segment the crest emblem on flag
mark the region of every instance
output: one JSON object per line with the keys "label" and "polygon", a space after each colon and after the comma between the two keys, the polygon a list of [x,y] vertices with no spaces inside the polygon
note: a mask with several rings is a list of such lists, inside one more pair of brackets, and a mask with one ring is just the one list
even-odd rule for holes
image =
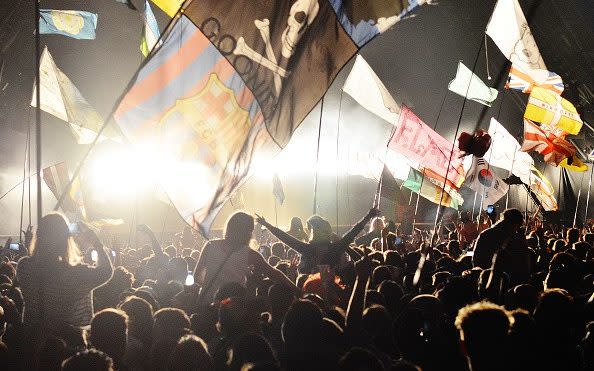
{"label": "crest emblem on flag", "polygon": [[208,165],[224,167],[232,152],[241,147],[241,142],[246,136],[251,125],[248,111],[242,108],[238,103],[233,91],[225,86],[217,75],[213,73],[204,88],[195,95],[189,98],[176,101],[175,105],[162,117],[159,123],[162,128],[171,132],[165,133],[166,138],[171,136],[172,141],[184,137],[180,155],[182,159],[205,159]]}
{"label": "crest emblem on flag", "polygon": [[66,32],[75,35],[79,33],[83,29],[84,25],[84,19],[80,15],[75,12],[71,11],[59,11],[61,12],[52,11],[51,14],[54,24],[58,30]]}

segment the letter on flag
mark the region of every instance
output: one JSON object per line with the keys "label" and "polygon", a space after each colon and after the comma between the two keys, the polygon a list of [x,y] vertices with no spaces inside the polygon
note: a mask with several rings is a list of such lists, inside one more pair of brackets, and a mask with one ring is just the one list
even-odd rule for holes
{"label": "letter on flag", "polygon": [[143,34],[141,39],[140,50],[142,55],[146,57],[153,48],[157,42],[160,36],[159,29],[158,25],[151,7],[149,1],[145,0],[145,6],[143,14]]}
{"label": "letter on flag", "polygon": [[[223,204],[245,179],[258,157],[275,155],[289,140],[293,132],[321,98],[342,67],[358,50],[358,45],[342,27],[330,2],[317,0],[271,1],[264,7],[259,2],[244,0],[206,0],[190,2],[165,35],[163,44],[155,49],[138,72],[115,112],[114,117],[134,146],[152,149],[154,167],[160,172],[164,189],[184,219],[205,234]],[[366,1],[370,6],[378,1]],[[153,1],[159,7],[162,1]]]}
{"label": "letter on flag", "polygon": [[40,34],[58,34],[77,39],[95,39],[96,35],[97,18],[97,14],[84,11],[64,10],[40,9],[40,15],[39,24]]}
{"label": "letter on flag", "polygon": [[[40,81],[41,95],[40,108],[45,111],[68,123],[79,144],[87,144],[93,142],[97,133],[103,125],[103,120],[99,114],[84,98],[80,92],[69,79],[56,65],[46,46],[42,53],[40,64]],[[113,127],[107,127],[104,131],[100,139],[115,138],[119,136]],[[36,107],[36,87],[34,85],[31,105]]]}
{"label": "letter on flag", "polygon": [[534,161],[530,155],[521,151],[521,147],[515,137],[509,133],[505,127],[498,122],[495,118],[491,118],[488,132],[492,139],[492,145],[485,154],[483,158],[487,159],[490,165],[502,168],[508,170],[520,178],[524,183],[529,184],[531,171],[534,165]]}
{"label": "letter on flag", "polygon": [[468,172],[464,185],[465,185],[479,194],[484,195],[483,208],[496,203],[500,199],[507,193],[509,187],[501,178],[497,176],[484,158],[477,158],[476,156],[472,156],[472,164]]}
{"label": "letter on flag", "polygon": [[343,86],[343,91],[348,94],[362,106],[379,117],[391,124],[396,125],[400,110],[399,106],[381,81],[361,55],[357,55],[355,62],[352,69]]}
{"label": "letter on flag", "polygon": [[570,134],[577,135],[581,129],[583,123],[573,104],[551,91],[540,87],[534,87],[530,95],[524,116],[524,118],[558,128]]}
{"label": "letter on flag", "polygon": [[464,173],[459,151],[456,147],[452,153],[453,146],[451,142],[441,136],[429,127],[407,107],[403,105],[397,128],[389,142],[388,147],[393,150],[399,152],[408,158],[410,161],[417,162],[421,167],[430,169],[439,175],[443,177],[447,176],[448,182],[451,182],[454,188],[458,188],[462,183],[464,179]]}
{"label": "letter on flag", "polygon": [[461,96],[490,107],[492,102],[497,98],[498,92],[496,89],[488,87],[485,83],[461,62],[458,63],[456,76],[448,85],[449,90]]}

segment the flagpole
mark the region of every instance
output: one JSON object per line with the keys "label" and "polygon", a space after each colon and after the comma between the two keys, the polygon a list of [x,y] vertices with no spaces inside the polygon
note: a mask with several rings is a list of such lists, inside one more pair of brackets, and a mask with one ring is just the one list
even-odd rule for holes
{"label": "flagpole", "polygon": [[27,135],[24,154],[23,165],[22,183],[21,202],[20,218],[19,235],[20,235],[19,242],[22,242],[22,235],[21,231],[23,231],[23,220],[24,208],[25,188],[26,172],[28,156],[28,152],[30,144],[30,129],[27,133]]}
{"label": "flagpole", "polygon": [[[36,88],[36,106],[35,110],[36,116],[36,128],[35,132],[36,146],[36,167],[37,173],[36,177],[37,191],[37,224],[40,225],[42,216],[42,203],[41,180],[41,115],[40,92],[40,31],[39,27],[40,9],[39,0],[35,0],[35,40],[36,76],[35,84]],[[63,199],[68,190],[66,190],[61,198]]]}
{"label": "flagpole", "polygon": [[275,221],[275,227],[278,227],[278,218],[277,205],[277,201],[276,197],[273,197],[274,205]]}
{"label": "flagpole", "polygon": [[478,192],[475,191],[475,194],[473,203],[471,219],[474,220],[474,216],[476,203],[477,199]]}
{"label": "flagpole", "polygon": [[[513,170],[515,163],[516,152],[515,150],[513,154],[512,165],[509,171],[508,177],[512,175]],[[509,197],[509,193],[510,189],[512,188],[508,186],[508,190],[506,193],[506,198],[505,209],[509,208],[508,207]]]}
{"label": "flagpole", "polygon": [[342,107],[343,95],[344,91],[340,88],[340,97],[338,111],[337,129],[336,140],[336,188],[335,192],[336,212],[336,233],[339,234],[339,202],[338,198],[339,190],[339,156],[340,134],[341,112]]}
{"label": "flagpole", "polygon": [[594,163],[591,163],[590,165],[591,171],[590,178],[589,176],[588,192],[586,200],[586,206],[584,218],[584,224],[586,224],[588,215],[588,210],[590,197],[592,181],[592,177],[594,172]]}
{"label": "flagpole", "polygon": [[583,181],[585,174],[585,172],[582,172],[582,176],[580,182],[580,183],[577,200],[576,203],[574,217],[573,224],[574,229],[576,225],[578,211],[579,207],[580,197],[581,199],[581,193]]}
{"label": "flagpole", "polygon": [[[437,233],[437,226],[439,218],[441,205],[443,201],[443,198],[448,179],[449,171],[455,147],[458,135],[465,106],[468,100],[467,96],[469,91],[472,80],[470,77],[467,87],[462,106],[460,112],[456,128],[448,162],[446,169],[445,177],[440,196],[440,200],[437,206],[434,224],[433,236],[431,239],[432,243],[436,241],[435,237]],[[413,278],[413,286],[417,288],[420,278],[422,269],[427,258],[428,251],[424,251],[421,255],[417,269]],[[476,54],[472,69],[472,73],[474,74],[483,45],[482,39],[479,48]],[[434,246],[430,246],[430,249]]]}
{"label": "flagpole", "polygon": [[317,145],[316,158],[316,168],[314,182],[313,210],[312,214],[314,215],[317,214],[317,198],[319,167],[319,163],[320,143],[321,133],[323,114],[324,101],[325,95],[321,99],[320,111],[318,131]]}

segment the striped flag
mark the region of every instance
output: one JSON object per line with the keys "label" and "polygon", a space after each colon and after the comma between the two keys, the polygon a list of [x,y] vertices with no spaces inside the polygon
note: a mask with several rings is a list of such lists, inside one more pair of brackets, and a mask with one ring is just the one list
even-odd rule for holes
{"label": "striped flag", "polygon": [[531,151],[535,151],[543,155],[545,162],[553,164],[557,166],[565,159],[570,158],[576,154],[576,148],[564,138],[565,134],[560,130],[544,124],[538,124],[527,119],[524,119],[524,141],[520,150],[526,152]]}
{"label": "striped flag", "polygon": [[524,118],[552,126],[571,134],[575,135],[580,132],[583,123],[573,104],[552,91],[539,87],[534,87],[530,95],[526,109],[524,114]]}
{"label": "striped flag", "polygon": [[[59,199],[70,181],[69,169],[64,161],[59,163],[48,167],[42,170],[42,176],[46,184],[56,198]],[[63,211],[68,214],[69,218],[80,219],[86,219],[86,214],[80,182],[80,178],[78,177],[73,180],[69,193],[65,197],[62,206]]]}
{"label": "striped flag", "polygon": [[157,22],[151,7],[148,1],[149,0],[145,0],[145,8],[143,14],[143,34],[141,39],[140,50],[143,56],[146,57],[157,43],[160,36],[159,29]]}
{"label": "striped flag", "polygon": [[407,188],[428,200],[436,204],[440,204],[440,200],[442,206],[450,207],[457,210],[463,202],[463,198],[455,189],[450,189],[448,193],[448,186],[442,196],[443,181],[441,184],[439,182],[423,173],[411,167],[409,171],[408,178],[403,182],[402,186]]}
{"label": "striped flag", "polygon": [[527,73],[521,70],[512,65],[505,88],[519,90],[527,94],[531,93],[533,88],[536,86],[549,90],[559,95],[564,91],[564,85],[560,76],[553,72],[541,69],[535,69]]}

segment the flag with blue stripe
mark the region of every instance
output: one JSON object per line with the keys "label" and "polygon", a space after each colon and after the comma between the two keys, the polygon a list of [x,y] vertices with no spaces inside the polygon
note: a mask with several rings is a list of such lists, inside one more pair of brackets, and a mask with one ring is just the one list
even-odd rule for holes
{"label": "flag with blue stripe", "polygon": [[64,10],[41,9],[39,23],[40,34],[57,34],[78,39],[96,39],[97,14],[84,11]]}

